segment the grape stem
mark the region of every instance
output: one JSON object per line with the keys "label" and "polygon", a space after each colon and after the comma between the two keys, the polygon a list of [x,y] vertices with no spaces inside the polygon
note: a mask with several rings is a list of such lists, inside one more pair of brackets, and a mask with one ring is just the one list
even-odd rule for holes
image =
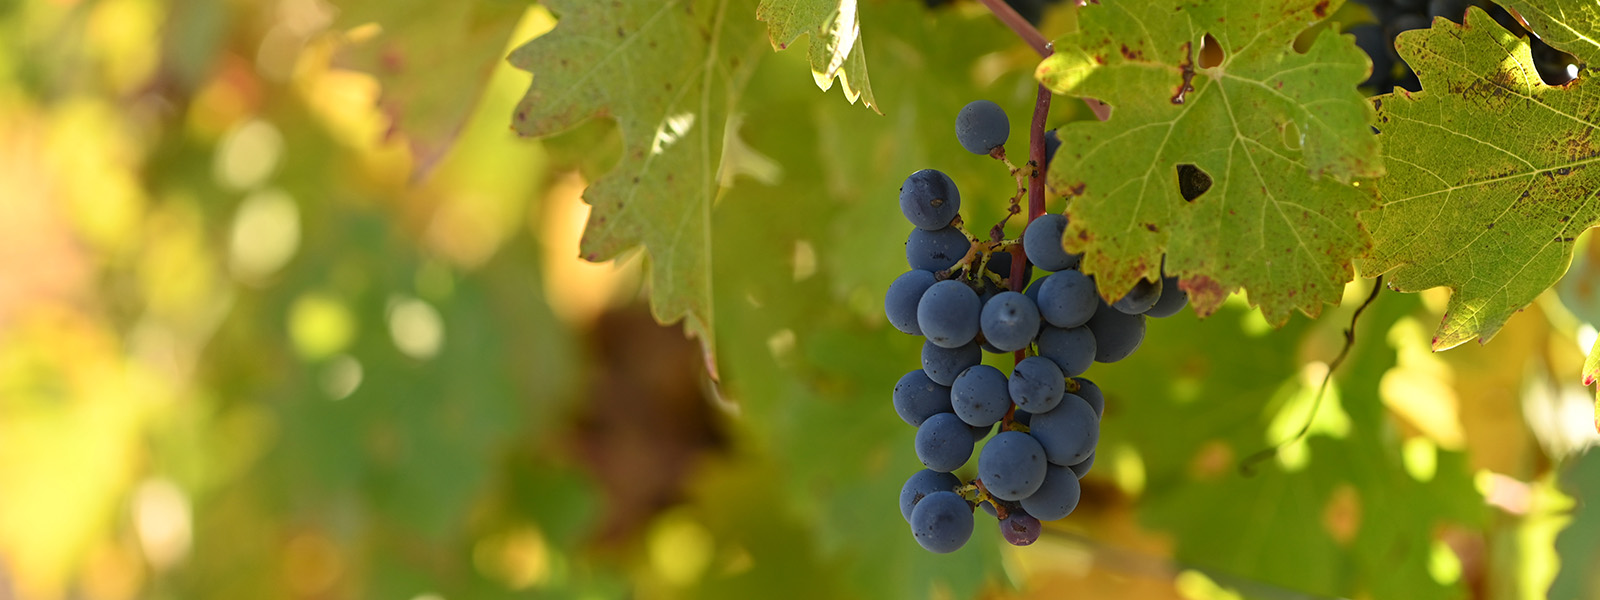
{"label": "grape stem", "polygon": [[[997,18],[1021,38],[1042,58],[1048,57],[1053,54],[1053,49],[1048,39],[1003,0],[980,0]],[[1096,99],[1084,98],[1084,102],[1100,121],[1108,120],[1110,113],[1110,107]]]}

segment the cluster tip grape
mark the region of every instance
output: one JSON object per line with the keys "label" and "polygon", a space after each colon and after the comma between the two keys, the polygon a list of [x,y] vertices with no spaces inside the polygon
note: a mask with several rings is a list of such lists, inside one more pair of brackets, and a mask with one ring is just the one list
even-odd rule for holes
{"label": "cluster tip grape", "polygon": [[[901,211],[914,227],[905,245],[910,270],[893,280],[886,293],[885,311],[890,324],[903,333],[925,337],[920,366],[901,377],[893,391],[893,410],[916,430],[914,451],[924,468],[912,474],[902,488],[899,507],[917,542],[930,552],[947,553],[963,547],[973,534],[976,508],[996,518],[1003,540],[1022,547],[1037,541],[1043,522],[1065,518],[1077,507],[1081,492],[1079,481],[1093,465],[1106,400],[1098,385],[1081,376],[1096,362],[1117,362],[1136,350],[1144,338],[1146,317],[1169,317],[1185,307],[1188,298],[1171,277],[1141,282],[1123,298],[1108,304],[1101,299],[1093,278],[1078,271],[1082,257],[1065,250],[1062,239],[1069,221],[1063,214],[1046,214],[1028,224],[1019,240],[982,241],[966,233],[960,219],[961,196],[954,181],[940,171],[926,168],[909,175],[899,193]],[[957,118],[957,141],[970,152],[1002,157],[1010,125],[999,105],[981,100],[968,105]],[[982,363],[984,352],[1020,356],[1009,373]],[[1021,246],[1023,281],[1012,281],[1013,250]],[[964,471],[977,450],[976,471]],[[1032,281],[1033,266],[1048,273]],[[1050,135],[1051,151],[1061,143]]]}

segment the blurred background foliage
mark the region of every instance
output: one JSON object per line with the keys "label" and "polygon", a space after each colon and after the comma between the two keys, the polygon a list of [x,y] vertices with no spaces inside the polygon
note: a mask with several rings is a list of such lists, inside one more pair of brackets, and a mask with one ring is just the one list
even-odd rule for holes
{"label": "blurred background foliage", "polygon": [[[1273,331],[1241,302],[1202,322],[1189,313],[1153,323],[1144,349],[1129,360],[1090,371],[1109,396],[1101,452],[1079,509],[1031,548],[1008,548],[982,519],[973,543],[948,557],[921,552],[896,514],[897,489],[916,467],[909,429],[889,409],[889,389],[917,361],[917,342],[885,325],[881,291],[904,267],[894,190],[909,171],[938,166],[961,183],[971,222],[995,223],[1012,185],[1002,168],[960,151],[949,132],[955,110],[975,97],[997,100],[1019,121],[1032,104],[1031,55],[973,2],[929,10],[918,0],[879,0],[860,5],[882,117],[813,86],[802,48],[764,59],[741,103],[742,141],[782,169],[728,188],[713,213],[718,379],[709,378],[697,343],[649,318],[637,256],[597,265],[577,259],[585,185],[613,164],[621,143],[603,118],[547,140],[516,139],[507,124],[529,76],[503,64],[509,49],[557,24],[541,6],[518,1],[29,0],[0,7],[0,598],[585,598],[1491,598],[1600,598],[1600,515],[1583,503],[1600,496],[1589,395],[1576,376],[1600,316],[1600,250],[1583,240],[1571,275],[1489,344],[1430,354],[1427,341],[1446,296],[1379,293],[1305,438],[1244,476],[1239,461],[1297,431],[1370,281],[1352,283],[1341,309]],[[1053,122],[1086,117],[1080,106],[1060,101]],[[1046,33],[1068,26],[1070,9],[1048,15]],[[1371,20],[1350,7],[1337,20]]]}

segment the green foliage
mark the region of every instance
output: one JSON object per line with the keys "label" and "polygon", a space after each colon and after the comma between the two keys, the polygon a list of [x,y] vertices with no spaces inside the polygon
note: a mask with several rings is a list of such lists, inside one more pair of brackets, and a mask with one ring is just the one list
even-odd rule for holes
{"label": "green foliage", "polygon": [[1595,33],[1600,30],[1600,8],[1593,3],[1580,0],[1504,0],[1498,3],[1517,11],[1531,30],[1538,34],[1543,41],[1572,54],[1584,62],[1593,65],[1600,59],[1600,39],[1595,38]]}
{"label": "green foliage", "polygon": [[756,23],[747,3],[730,0],[638,0],[619,4],[569,0],[546,3],[560,21],[556,29],[515,50],[509,58],[512,65],[535,73],[534,81],[513,115],[513,128],[523,135],[544,136],[567,130],[596,115],[616,118],[624,148],[620,162],[586,190],[585,199],[593,208],[578,252],[589,261],[611,260],[636,245],[650,253],[650,283],[652,312],[665,323],[684,319],[688,330],[702,339],[709,355],[714,347],[711,270],[711,208],[732,168],[722,164],[736,132],[734,112],[745,83],[764,49],[758,41]]}
{"label": "green foliage", "polygon": [[1574,511],[1571,524],[1563,530],[1555,543],[1562,560],[1560,571],[1549,591],[1549,598],[1589,598],[1600,596],[1600,548],[1593,543],[1600,538],[1600,508],[1593,500],[1600,497],[1600,452],[1590,450],[1567,465],[1562,475],[1563,489],[1581,499]]}
{"label": "green foliage", "polygon": [[1543,84],[1535,69],[1526,42],[1509,34],[1480,9],[1471,10],[1464,25],[1438,20],[1432,29],[1405,33],[1397,43],[1403,56],[1415,66],[1423,85],[1422,93],[1385,95],[1375,98],[1390,175],[1377,182],[1383,208],[1363,217],[1375,240],[1371,253],[1358,263],[1365,275],[1387,274],[1394,288],[1410,292],[1444,285],[1454,290],[1444,318],[1432,342],[1435,349],[1447,349],[1475,338],[1487,340],[1516,312],[1554,284],[1567,269],[1576,236],[1600,220],[1600,208],[1592,201],[1596,178],[1589,165],[1596,153],[1591,139],[1595,126],[1593,82],[1586,77],[1556,89]]}
{"label": "green foliage", "polygon": [[360,0],[340,3],[340,22],[347,28],[371,23],[381,27],[375,37],[348,48],[342,64],[375,76],[382,87],[381,106],[391,121],[391,131],[403,131],[410,146],[418,177],[426,173],[451,147],[472,110],[492,69],[503,59],[502,51],[531,0],[499,0],[492,2],[452,2]]}
{"label": "green foliage", "polygon": [[809,53],[812,72],[818,86],[825,90],[830,89],[835,79],[840,82],[847,100],[853,103],[860,98],[865,106],[877,110],[877,103],[873,96],[868,78],[864,47],[854,0],[763,0],[756,13],[758,19],[768,24],[770,37],[775,50],[783,50],[804,34],[810,34]]}
{"label": "green foliage", "polygon": [[[1242,288],[1273,324],[1282,324],[1295,308],[1315,317],[1352,277],[1351,262],[1369,243],[1355,216],[1373,204],[1369,195],[1349,182],[1383,174],[1377,144],[1368,131],[1373,112],[1355,88],[1370,65],[1359,50],[1330,30],[1322,31],[1304,55],[1291,50],[1296,36],[1339,5],[1311,0],[1183,3],[1151,0],[1085,7],[1079,17],[1080,29],[1055,41],[1057,53],[1040,64],[1038,78],[1055,92],[1105,101],[1115,109],[1109,121],[1072,123],[1060,130],[1063,144],[1050,173],[1054,189],[1071,197],[1066,247],[1085,254],[1084,271],[1096,275],[1103,295],[1115,299],[1141,279],[1159,278],[1164,254],[1168,273],[1181,275],[1199,314],[1209,314],[1232,292]],[[1194,164],[1211,177],[1211,190],[1190,202],[1179,192],[1178,165]],[[1202,40],[1209,32],[1224,53],[1219,65],[1200,66]]]}

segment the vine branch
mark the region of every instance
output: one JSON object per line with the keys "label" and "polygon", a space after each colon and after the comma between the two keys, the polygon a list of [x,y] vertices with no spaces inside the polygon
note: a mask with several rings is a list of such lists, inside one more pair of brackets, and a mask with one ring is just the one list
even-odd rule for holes
{"label": "vine branch", "polygon": [[1042,57],[1047,57],[1053,54],[1050,43],[1040,32],[1003,0],[980,0],[996,17],[1010,28],[1036,51]]}
{"label": "vine branch", "polygon": [[1313,422],[1334,372],[1344,362],[1355,342],[1355,327],[1363,311],[1375,301],[1383,286],[1383,275],[1375,279],[1373,288],[1369,295],[1351,316],[1350,326],[1343,332],[1345,342],[1339,353],[1329,365],[1315,395],[1311,409],[1303,425],[1295,435],[1275,445],[1257,452],[1241,461],[1238,468],[1241,474],[1247,477],[1254,476],[1258,464],[1276,456],[1285,446],[1301,439],[1307,434]]}

